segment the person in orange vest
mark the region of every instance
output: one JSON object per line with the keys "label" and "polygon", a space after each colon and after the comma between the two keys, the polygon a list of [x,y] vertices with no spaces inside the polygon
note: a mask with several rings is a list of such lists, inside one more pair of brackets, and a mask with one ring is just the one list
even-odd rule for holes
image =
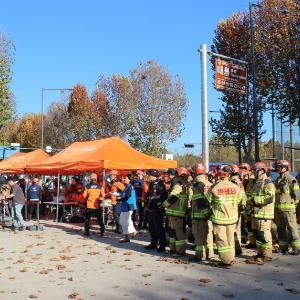
{"label": "person in orange vest", "polygon": [[109,172],[109,184],[106,186],[110,186],[110,191],[109,195],[111,199],[113,210],[113,215],[116,228],[113,232],[120,234],[122,233],[122,228],[120,223],[121,205],[122,201],[121,200],[121,194],[124,190],[125,189],[125,185],[123,183],[119,181],[117,177],[118,175],[118,171],[116,170],[112,170],[110,171]]}
{"label": "person in orange vest", "polygon": [[90,182],[86,187],[83,193],[83,195],[86,201],[85,222],[85,235],[89,237],[90,231],[90,221],[91,217],[96,217],[99,225],[100,225],[100,235],[102,236],[104,235],[105,227],[103,215],[103,207],[100,206],[100,204],[104,199],[105,196],[103,187],[99,184],[97,182],[97,174],[93,173],[90,176]]}

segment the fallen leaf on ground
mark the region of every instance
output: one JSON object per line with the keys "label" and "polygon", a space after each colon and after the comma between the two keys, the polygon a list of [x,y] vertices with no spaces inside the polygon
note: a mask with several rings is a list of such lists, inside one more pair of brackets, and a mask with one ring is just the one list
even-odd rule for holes
{"label": "fallen leaf on ground", "polygon": [[165,281],[174,281],[174,278],[166,278]]}
{"label": "fallen leaf on ground", "polygon": [[92,255],[96,255],[101,253],[98,252],[88,252],[87,254]]}
{"label": "fallen leaf on ground", "polygon": [[46,269],[42,270],[38,273],[41,274],[48,274],[48,270],[44,270]]}
{"label": "fallen leaf on ground", "polygon": [[148,274],[142,274],[142,277],[148,277],[153,275],[150,273],[146,273]]}
{"label": "fallen leaf on ground", "polygon": [[133,255],[133,252],[132,251],[128,251],[128,252],[123,253],[123,255]]}
{"label": "fallen leaf on ground", "polygon": [[69,280],[67,281],[73,281],[73,278],[71,277],[67,279]]}
{"label": "fallen leaf on ground", "polygon": [[62,270],[66,268],[64,265],[56,265],[56,267],[58,270]]}
{"label": "fallen leaf on ground", "polygon": [[58,253],[67,253],[71,252],[71,246],[68,246],[66,247],[61,251]]}
{"label": "fallen leaf on ground", "polygon": [[38,298],[38,295],[32,294],[28,296],[30,297],[28,298]]}
{"label": "fallen leaf on ground", "polygon": [[123,261],[131,261],[131,259],[126,259]]}
{"label": "fallen leaf on ground", "polygon": [[233,298],[236,296],[234,294],[230,293],[225,293],[227,294],[223,294],[222,296],[228,298]]}
{"label": "fallen leaf on ground", "polygon": [[24,269],[21,269],[18,271],[23,272],[27,272],[29,270],[26,268],[22,268]]}
{"label": "fallen leaf on ground", "polygon": [[203,279],[198,280],[203,283],[207,283],[211,282],[211,279],[206,278],[208,279],[203,278]]}
{"label": "fallen leaf on ground", "polygon": [[73,299],[75,299],[78,295],[79,297],[79,293],[75,292],[73,293],[68,296],[68,298]]}
{"label": "fallen leaf on ground", "polygon": [[16,262],[17,263],[24,263],[24,259],[21,259]]}
{"label": "fallen leaf on ground", "polygon": [[299,294],[300,292],[299,290],[292,288],[287,288],[289,289],[284,289],[287,291],[293,294]]}

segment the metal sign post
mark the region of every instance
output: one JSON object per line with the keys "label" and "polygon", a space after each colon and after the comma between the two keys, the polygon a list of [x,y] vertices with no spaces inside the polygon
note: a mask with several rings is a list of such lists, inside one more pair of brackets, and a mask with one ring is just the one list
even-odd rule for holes
{"label": "metal sign post", "polygon": [[208,81],[207,59],[207,48],[206,44],[202,44],[201,55],[201,94],[202,116],[202,161],[205,167],[207,172],[209,171],[209,150],[208,129],[208,85],[207,81]]}
{"label": "metal sign post", "polygon": [[[198,51],[202,54],[200,55],[201,61],[201,99],[202,127],[202,161],[205,167],[207,172],[209,171],[209,151],[208,128],[208,76],[207,59],[207,55],[215,56],[221,59],[229,60],[231,62],[243,65],[247,65],[249,64],[245,61],[233,58],[209,51],[207,49],[207,45],[203,44]],[[247,82],[245,81],[245,77],[247,77],[247,71],[246,67],[240,67],[231,63],[225,67],[231,66],[230,73],[230,79],[229,86],[224,81],[224,88],[225,86],[228,91],[229,87],[232,91],[240,92],[244,94],[246,93],[245,86],[247,86]],[[223,82],[220,82],[222,86]],[[216,88],[218,87],[216,82]]]}

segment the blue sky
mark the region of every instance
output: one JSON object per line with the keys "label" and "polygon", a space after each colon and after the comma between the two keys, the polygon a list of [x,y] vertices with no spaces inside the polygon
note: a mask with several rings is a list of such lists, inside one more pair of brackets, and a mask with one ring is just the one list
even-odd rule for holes
{"label": "blue sky", "polygon": [[[16,98],[18,113],[40,112],[41,88],[71,88],[77,83],[83,83],[91,93],[100,74],[109,75],[113,73],[127,75],[130,69],[136,67],[138,62],[153,59],[166,66],[172,74],[178,74],[183,78],[190,103],[183,135],[174,143],[168,146],[173,151],[184,152],[183,142],[201,142],[200,71],[200,59],[197,50],[202,43],[211,44],[215,29],[219,21],[228,17],[234,12],[248,9],[248,0],[212,0],[208,1],[192,0],[181,1],[159,0],[88,0],[84,1],[74,0],[36,0],[18,1],[2,1],[0,13],[0,30],[12,39],[16,47],[16,60],[13,68],[14,74],[11,86]],[[219,110],[218,94],[214,89],[212,83],[212,75],[210,71],[209,98],[209,110]],[[60,94],[55,92],[45,92],[45,106],[60,98]],[[193,151],[201,151],[199,146]]]}

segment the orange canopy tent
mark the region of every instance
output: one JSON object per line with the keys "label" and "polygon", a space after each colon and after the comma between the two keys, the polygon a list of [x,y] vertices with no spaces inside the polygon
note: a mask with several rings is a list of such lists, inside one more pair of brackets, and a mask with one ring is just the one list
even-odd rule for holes
{"label": "orange canopy tent", "polygon": [[7,159],[0,162],[0,173],[11,174],[21,174],[25,173],[24,168],[29,164],[35,162],[37,163],[49,158],[49,156],[47,153],[40,149],[27,153],[21,153],[17,152]]}
{"label": "orange canopy tent", "polygon": [[119,137],[112,137],[99,140],[84,142],[76,142],[57,154],[42,162],[29,164],[25,169],[26,173],[53,174],[79,174],[88,171],[98,171],[106,169],[131,170],[142,169],[158,169],[177,168],[177,162],[173,160],[164,160],[146,155],[134,149],[126,143]]}

